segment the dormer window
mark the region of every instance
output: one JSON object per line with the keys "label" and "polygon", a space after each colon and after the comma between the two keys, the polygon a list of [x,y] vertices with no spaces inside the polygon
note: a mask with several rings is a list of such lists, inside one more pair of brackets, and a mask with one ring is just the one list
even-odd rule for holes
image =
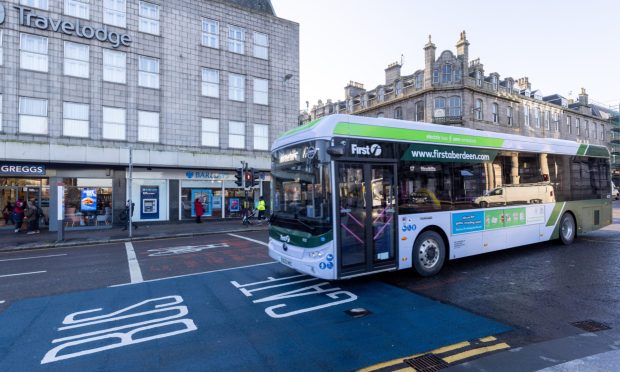
{"label": "dormer window", "polygon": [[423,87],[424,78],[422,73],[420,73],[415,76],[415,88],[418,89],[422,89]]}
{"label": "dormer window", "polygon": [[402,93],[403,85],[402,80],[400,80],[395,83],[395,94],[396,96],[400,96]]}
{"label": "dormer window", "polygon": [[452,79],[452,65],[448,64],[447,64],[443,66],[442,71],[442,83],[450,83]]}
{"label": "dormer window", "polygon": [[499,83],[498,78],[496,75],[493,75],[491,79],[492,85],[492,89],[496,91],[497,91],[499,87]]}
{"label": "dormer window", "polygon": [[439,83],[439,71],[436,67],[433,71],[433,82],[434,84]]}
{"label": "dormer window", "polygon": [[363,108],[367,107],[368,103],[368,96],[367,94],[363,94],[362,97],[361,102],[362,108]]}
{"label": "dormer window", "polygon": [[378,92],[378,102],[383,102],[385,98],[385,93],[384,88],[380,88]]}
{"label": "dormer window", "polygon": [[482,72],[480,70],[476,70],[475,74],[476,84],[478,86],[482,86]]}
{"label": "dormer window", "polygon": [[462,78],[462,71],[460,65],[457,64],[456,69],[455,67],[455,71],[454,78],[455,82],[460,82]]}

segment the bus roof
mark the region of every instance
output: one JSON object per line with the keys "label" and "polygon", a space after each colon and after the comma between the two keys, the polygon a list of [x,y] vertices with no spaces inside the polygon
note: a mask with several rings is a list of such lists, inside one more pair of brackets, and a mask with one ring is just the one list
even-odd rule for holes
{"label": "bus roof", "polygon": [[609,157],[609,152],[606,147],[579,143],[571,141],[548,138],[532,137],[441,125],[392,119],[337,114],[326,116],[286,132],[273,143],[272,150],[276,150],[294,144],[310,140],[323,139],[329,140],[335,137],[355,138],[401,142],[415,142],[455,146],[487,148],[502,150],[522,151],[570,155],[582,155],[598,157]]}

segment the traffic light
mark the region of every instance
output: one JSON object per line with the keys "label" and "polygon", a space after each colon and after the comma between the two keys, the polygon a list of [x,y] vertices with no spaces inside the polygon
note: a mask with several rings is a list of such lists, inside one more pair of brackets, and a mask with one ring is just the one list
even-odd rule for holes
{"label": "traffic light", "polygon": [[235,184],[241,187],[243,184],[243,176],[244,178],[243,169],[241,168],[236,168],[236,172],[235,177],[236,179]]}
{"label": "traffic light", "polygon": [[257,170],[253,168],[251,169],[252,173],[252,186],[258,186],[260,181],[260,172]]}
{"label": "traffic light", "polygon": [[253,175],[252,170],[246,170],[244,173],[245,183],[245,187],[248,188],[253,187]]}

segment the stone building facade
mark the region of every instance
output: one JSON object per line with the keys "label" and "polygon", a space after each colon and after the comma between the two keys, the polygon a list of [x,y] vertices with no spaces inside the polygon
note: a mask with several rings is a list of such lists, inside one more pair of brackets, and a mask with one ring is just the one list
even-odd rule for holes
{"label": "stone building facade", "polygon": [[347,113],[357,115],[403,119],[530,136],[567,139],[583,143],[602,144],[608,145],[612,139],[610,128],[611,111],[589,103],[588,94],[582,89],[575,103],[557,94],[545,96],[538,90],[533,90],[528,77],[519,78],[505,77],[496,72],[488,72],[479,59],[470,60],[469,43],[463,30],[456,45],[456,54],[448,49],[437,55],[437,49],[430,36],[428,43],[424,47],[424,67],[410,74],[402,75],[400,63],[394,63],[385,68],[385,83],[369,90],[361,83],[351,82],[345,87],[345,100],[320,102],[308,112],[303,112],[299,119],[301,123],[332,113]]}
{"label": "stone building facade", "polygon": [[[193,1],[171,0],[0,0],[4,16],[0,23],[0,207],[10,200],[32,198],[43,205],[50,217],[50,229],[56,229],[57,201],[64,200],[64,224],[70,228],[107,226],[116,221],[128,198],[136,202],[134,217],[137,221],[167,221],[191,218],[194,212],[191,202],[196,198],[203,200],[209,216],[221,218],[236,214],[237,199],[244,193],[234,183],[235,168],[244,160],[261,172],[261,180],[269,180],[270,159],[269,146],[276,137],[296,124],[299,95],[299,24],[277,17],[269,0],[209,0]],[[94,209],[81,204],[84,194],[93,190],[97,199]],[[134,167],[132,195],[128,195],[129,146]],[[65,185],[64,194],[59,196],[55,185]]]}

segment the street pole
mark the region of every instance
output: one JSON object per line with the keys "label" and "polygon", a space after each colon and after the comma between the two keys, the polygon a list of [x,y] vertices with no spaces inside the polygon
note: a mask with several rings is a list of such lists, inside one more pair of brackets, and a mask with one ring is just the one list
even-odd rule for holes
{"label": "street pole", "polygon": [[243,210],[244,216],[247,212],[247,193],[245,179],[247,164],[245,161],[241,161],[242,167],[242,186],[244,193],[244,197]]}
{"label": "street pole", "polygon": [[127,213],[128,215],[128,224],[129,238],[132,238],[132,190],[133,168],[133,148],[131,144],[129,147],[129,180],[128,193],[129,193]]}

